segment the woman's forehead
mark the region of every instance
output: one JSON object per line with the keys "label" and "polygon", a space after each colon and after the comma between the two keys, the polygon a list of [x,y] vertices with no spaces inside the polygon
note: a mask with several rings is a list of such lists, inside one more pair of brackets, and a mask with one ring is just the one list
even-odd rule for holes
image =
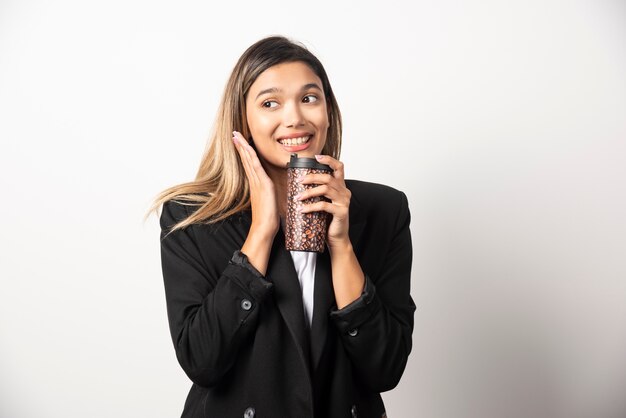
{"label": "woman's forehead", "polygon": [[251,86],[249,92],[254,98],[261,92],[284,93],[293,92],[297,92],[303,89],[319,87],[321,89],[322,84],[321,80],[317,75],[307,64],[300,62],[289,62],[275,65],[262,72]]}

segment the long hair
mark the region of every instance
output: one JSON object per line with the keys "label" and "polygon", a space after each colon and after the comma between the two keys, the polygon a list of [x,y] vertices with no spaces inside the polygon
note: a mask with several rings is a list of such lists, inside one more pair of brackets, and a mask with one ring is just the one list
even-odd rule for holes
{"label": "long hair", "polygon": [[239,131],[247,139],[250,135],[246,114],[246,97],[251,86],[260,74],[272,66],[288,62],[304,62],[320,78],[327,105],[329,124],[326,141],[322,153],[338,159],[340,155],[342,128],[341,114],[327,75],[320,61],[302,45],[280,36],[271,36],[263,39],[250,46],[239,59],[232,71],[224,90],[214,125],[194,181],[185,183],[171,187],[158,194],[147,214],[156,211],[165,202],[174,200],[182,204],[198,207],[190,216],[174,225],[172,231],[197,223],[213,223],[227,218],[239,212],[250,208],[249,184],[239,157],[232,141],[232,131]]}

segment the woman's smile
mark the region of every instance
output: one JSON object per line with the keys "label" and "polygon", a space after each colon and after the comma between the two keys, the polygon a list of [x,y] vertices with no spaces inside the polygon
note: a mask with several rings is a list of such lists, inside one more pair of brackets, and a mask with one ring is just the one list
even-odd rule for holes
{"label": "woman's smile", "polygon": [[303,133],[300,132],[282,136],[276,141],[284,147],[286,151],[291,152],[296,152],[304,150],[308,148],[310,144],[310,141],[314,134],[307,133]]}

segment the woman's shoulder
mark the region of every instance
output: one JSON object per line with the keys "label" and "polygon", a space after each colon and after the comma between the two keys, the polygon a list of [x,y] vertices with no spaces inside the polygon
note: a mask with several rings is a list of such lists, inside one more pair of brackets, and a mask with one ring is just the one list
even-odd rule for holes
{"label": "woman's shoulder", "polygon": [[162,229],[169,229],[178,223],[186,219],[190,214],[189,210],[187,207],[189,203],[173,199],[164,202],[161,209],[160,220],[161,225]]}
{"label": "woman's shoulder", "polygon": [[[202,202],[194,201],[183,199],[173,199],[167,201],[163,204],[160,219],[162,229],[168,229],[194,215],[196,211],[201,210]],[[200,227],[209,230],[219,230],[225,224],[237,224],[249,222],[251,218],[251,214],[247,210],[243,210],[219,220],[211,221],[206,219],[202,220],[197,220],[188,225],[190,227]]]}
{"label": "woman's shoulder", "polygon": [[346,186],[351,191],[350,214],[351,219],[377,219],[377,223],[381,224],[399,222],[408,222],[410,215],[407,196],[402,191],[386,185],[375,183],[356,180],[346,180]]}

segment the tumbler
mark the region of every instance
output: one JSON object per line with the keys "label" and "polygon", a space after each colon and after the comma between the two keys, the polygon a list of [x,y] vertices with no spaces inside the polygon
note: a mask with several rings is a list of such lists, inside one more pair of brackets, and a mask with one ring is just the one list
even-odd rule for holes
{"label": "tumbler", "polygon": [[292,154],[287,167],[288,183],[287,210],[285,224],[285,242],[287,250],[294,251],[324,252],[329,214],[323,211],[304,213],[298,212],[298,208],[304,205],[322,200],[329,201],[326,197],[314,197],[301,201],[297,200],[296,196],[303,191],[317,186],[317,184],[302,184],[297,180],[308,174],[332,173],[330,166],[319,163],[315,158],[298,158],[297,154]]}

